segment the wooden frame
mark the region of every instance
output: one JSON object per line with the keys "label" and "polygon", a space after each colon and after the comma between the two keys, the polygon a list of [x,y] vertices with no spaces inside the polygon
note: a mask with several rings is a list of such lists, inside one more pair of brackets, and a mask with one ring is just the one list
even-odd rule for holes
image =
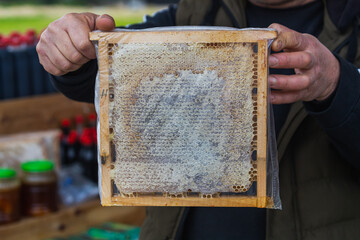
{"label": "wooden frame", "polygon": [[[233,207],[255,207],[264,208],[272,205],[272,199],[266,195],[266,167],[267,145],[267,93],[268,89],[267,84],[268,66],[267,62],[268,58],[268,41],[276,38],[277,34],[275,31],[265,30],[227,31],[210,30],[208,31],[199,31],[196,35],[194,31],[172,31],[144,32],[120,32],[108,33],[98,32],[90,33],[90,39],[94,41],[98,41],[99,53],[100,87],[99,91],[100,101],[100,138],[101,164],[102,205],[107,206],[121,205],[124,206],[210,206]],[[257,71],[257,162],[257,196],[224,196],[212,198],[186,197],[168,197],[153,195],[141,195],[133,197],[114,196],[110,172],[113,167],[111,160],[111,151],[109,141],[110,134],[109,129],[109,57],[107,53],[109,44],[124,43],[198,43],[206,42],[229,43],[236,42],[257,43],[257,62],[255,71]]]}

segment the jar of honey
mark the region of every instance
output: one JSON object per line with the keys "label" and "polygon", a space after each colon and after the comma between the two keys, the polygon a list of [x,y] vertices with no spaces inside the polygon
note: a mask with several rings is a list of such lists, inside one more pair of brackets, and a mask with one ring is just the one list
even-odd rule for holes
{"label": "jar of honey", "polygon": [[24,216],[41,216],[58,210],[57,180],[56,174],[54,170],[54,165],[52,162],[45,160],[37,160],[24,163],[21,166],[23,172],[22,183],[22,200],[23,205],[22,207]]}
{"label": "jar of honey", "polygon": [[20,219],[20,182],[16,175],[16,171],[12,169],[4,168],[0,168],[0,225],[3,224],[10,223],[16,221]]}

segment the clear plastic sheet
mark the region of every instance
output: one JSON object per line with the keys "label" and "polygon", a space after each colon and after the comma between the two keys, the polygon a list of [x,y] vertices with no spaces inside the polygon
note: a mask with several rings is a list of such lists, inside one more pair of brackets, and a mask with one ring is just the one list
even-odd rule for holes
{"label": "clear plastic sheet", "polygon": [[[122,199],[132,198],[131,204],[120,203],[120,205],[147,205],[147,201],[137,201],[146,198],[163,198],[168,200],[148,204],[163,206],[249,206],[281,209],[279,193],[277,149],[272,109],[269,100],[265,100],[265,108],[261,113],[261,95],[270,96],[268,87],[260,94],[258,80],[267,80],[267,65],[262,64],[262,60],[258,53],[264,50],[266,55],[274,37],[262,39],[261,35],[268,31],[273,33],[273,29],[248,29],[242,30],[225,27],[167,27],[142,30],[121,30],[119,36],[116,32],[103,35],[99,32],[94,43],[97,50],[99,62],[99,71],[96,82],[95,105],[100,120],[98,119],[99,186],[104,205],[118,205],[116,201],[104,201],[104,192],[110,192],[102,188],[111,183],[111,198]],[[257,39],[266,40],[265,50],[256,42],[252,40],[251,34],[257,35]],[[244,40],[236,40],[232,34],[240,31],[249,31],[244,35]],[[267,163],[260,165],[259,152],[263,152]],[[225,37],[220,41],[211,35],[212,31],[221,37],[223,31]],[[102,40],[106,42],[106,47],[99,51],[98,43]],[[244,199],[236,203],[225,203],[230,199]],[[141,39],[143,37],[153,37],[154,41]],[[267,149],[257,149],[263,145]],[[107,82],[101,85],[99,80]],[[126,33],[138,33],[134,35]]]}

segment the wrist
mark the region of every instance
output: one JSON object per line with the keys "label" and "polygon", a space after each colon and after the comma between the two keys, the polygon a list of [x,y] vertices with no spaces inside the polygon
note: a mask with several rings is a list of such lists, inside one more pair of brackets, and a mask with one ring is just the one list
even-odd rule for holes
{"label": "wrist", "polygon": [[312,101],[308,102],[303,102],[307,110],[311,115],[316,117],[324,128],[331,128],[342,125],[348,118],[351,114],[357,104],[359,104],[360,94],[360,75],[356,66],[336,55],[335,55],[340,63],[340,77],[334,93],[325,100],[321,102]]}
{"label": "wrist", "polygon": [[313,100],[319,101],[323,101],[330,97],[334,92],[336,89],[337,88],[340,77],[340,63],[338,59],[333,55],[332,54],[333,59],[334,59],[330,65],[329,69],[331,69],[327,74],[328,84],[326,88],[321,95],[320,95],[316,98]]}

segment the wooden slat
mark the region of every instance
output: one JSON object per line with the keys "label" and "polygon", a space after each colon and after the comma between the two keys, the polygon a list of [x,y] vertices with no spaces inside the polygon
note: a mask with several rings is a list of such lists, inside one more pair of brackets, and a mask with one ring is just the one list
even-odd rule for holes
{"label": "wooden slat", "polygon": [[99,69],[102,69],[100,76],[99,90],[100,108],[100,121],[101,125],[100,132],[100,136],[101,172],[101,200],[103,205],[111,205],[112,187],[109,172],[110,174],[110,161],[111,163],[110,155],[109,132],[109,80],[108,82],[109,74],[109,65],[107,51],[108,53],[108,44],[106,40],[100,40],[99,43],[99,52],[104,54],[99,54]]}
{"label": "wooden slat", "polygon": [[40,96],[24,98],[12,100],[0,101],[0,134],[5,134],[38,131],[59,128],[60,121],[64,118],[72,118],[78,114],[88,114],[92,112],[95,112],[93,104],[82,103],[71,100],[60,94],[49,94]]}
{"label": "wooden slat", "polygon": [[271,30],[264,31],[258,30],[236,31],[223,31],[214,30],[210,31],[201,31],[201,33],[193,34],[194,31],[172,31],[146,32],[146,37],[144,37],[144,32],[140,31],[134,32],[90,32],[90,40],[98,40],[100,39],[105,40],[109,43],[117,43],[121,41],[121,43],[188,43],[211,42],[239,42],[239,38],[243,42],[256,42],[260,40],[272,39],[276,37],[276,31],[269,31]]}
{"label": "wooden slat", "polygon": [[258,135],[257,142],[258,140],[257,153],[257,187],[258,207],[262,208],[266,207],[266,167],[267,145],[267,74],[268,76],[267,56],[268,50],[267,45],[267,41],[259,41],[258,46],[258,91],[257,104],[258,108],[257,119]]}
{"label": "wooden slat", "polygon": [[107,208],[101,207],[99,199],[73,207],[64,209],[56,213],[41,217],[24,219],[19,222],[6,225],[0,226],[0,239],[13,240],[25,239],[28,240],[37,240],[55,237],[65,237],[70,235],[79,234],[85,231],[90,227],[102,224],[105,222],[119,222],[127,224],[140,226],[145,218],[145,208],[141,207],[119,207]]}
{"label": "wooden slat", "polygon": [[138,196],[133,198],[117,197],[112,197],[112,205],[125,206],[198,206],[215,207],[213,206],[220,207],[236,207],[240,206],[245,207],[257,207],[257,203],[258,201],[256,196],[252,197],[251,196],[247,197],[242,196],[240,197],[227,197],[205,198],[188,197],[180,198],[172,198],[158,197]]}

